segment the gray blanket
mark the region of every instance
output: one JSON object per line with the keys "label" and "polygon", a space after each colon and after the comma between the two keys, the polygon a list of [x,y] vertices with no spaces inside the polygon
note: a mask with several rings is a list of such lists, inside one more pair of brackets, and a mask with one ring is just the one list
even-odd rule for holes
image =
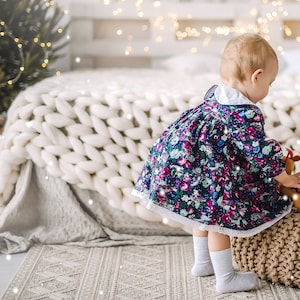
{"label": "gray blanket", "polygon": [[14,194],[0,216],[0,253],[8,254],[27,251],[34,243],[51,244],[73,244],[83,246],[103,246],[164,244],[190,241],[190,234],[181,229],[168,226],[161,223],[148,221],[129,215],[125,212],[110,205],[107,200],[97,192],[81,189],[60,179],[49,176],[45,170],[34,165],[31,161],[27,161],[22,167],[16,186]]}

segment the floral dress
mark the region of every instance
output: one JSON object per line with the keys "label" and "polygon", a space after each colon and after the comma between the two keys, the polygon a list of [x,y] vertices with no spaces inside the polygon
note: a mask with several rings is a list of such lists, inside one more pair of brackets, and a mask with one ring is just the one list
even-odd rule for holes
{"label": "floral dress", "polygon": [[278,141],[267,139],[264,129],[264,120],[261,110],[248,99],[235,89],[220,85],[214,86],[207,92],[201,105],[186,111],[165,130],[150,150],[149,155],[134,188],[133,194],[146,201],[148,208],[158,212],[166,217],[201,230],[211,230],[233,236],[239,236],[244,237],[253,235],[270,226],[290,212],[292,204],[280,195],[276,189],[277,183],[274,178],[284,170],[283,154]]}

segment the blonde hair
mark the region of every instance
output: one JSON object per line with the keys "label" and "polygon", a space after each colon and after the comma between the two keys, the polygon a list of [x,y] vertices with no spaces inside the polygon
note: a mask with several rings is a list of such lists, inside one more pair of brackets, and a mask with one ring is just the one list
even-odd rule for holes
{"label": "blonde hair", "polygon": [[258,34],[247,33],[239,36],[235,37],[228,41],[227,45],[225,47],[222,57],[220,69],[220,74],[223,79],[235,78],[242,82],[246,79],[248,75],[252,73],[259,68],[265,69],[268,61],[272,58],[278,63],[278,59],[276,54],[274,50],[266,40]]}

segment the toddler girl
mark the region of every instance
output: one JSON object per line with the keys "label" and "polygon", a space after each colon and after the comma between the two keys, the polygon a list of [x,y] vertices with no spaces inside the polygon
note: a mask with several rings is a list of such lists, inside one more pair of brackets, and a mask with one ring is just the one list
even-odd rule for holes
{"label": "toddler girl", "polygon": [[261,111],[256,104],[266,96],[270,86],[277,76],[278,68],[278,60],[275,52],[265,39],[256,34],[245,34],[232,38],[227,44],[223,53],[220,69],[222,84],[211,87],[206,94],[202,104],[186,111],[165,130],[150,150],[149,156],[135,185],[134,194],[147,201],[147,207],[158,212],[164,216],[192,227],[195,257],[192,274],[196,276],[216,275],[216,290],[221,293],[244,291],[258,288],[258,280],[256,274],[249,272],[235,272],[232,265],[232,257],[230,245],[230,236],[247,237],[258,233],[272,225],[290,212],[292,204],[277,192],[276,187],[278,183],[288,187],[300,188],[300,173],[289,175],[285,172],[282,149],[277,141],[267,138],[264,129],[264,119]]}

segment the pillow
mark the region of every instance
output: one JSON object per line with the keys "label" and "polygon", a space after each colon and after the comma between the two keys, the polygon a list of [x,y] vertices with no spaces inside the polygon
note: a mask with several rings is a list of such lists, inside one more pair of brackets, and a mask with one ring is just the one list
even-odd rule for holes
{"label": "pillow", "polygon": [[182,71],[192,73],[219,73],[219,70],[221,59],[222,58],[216,55],[206,54],[199,55],[201,54],[183,54],[181,55],[176,55],[162,61],[162,67],[171,70],[178,71]]}
{"label": "pillow", "polygon": [[[300,50],[299,48],[295,49],[290,49],[282,52],[280,56],[279,57],[279,67],[280,65],[280,61],[284,61],[283,62],[284,67],[280,70],[280,74],[287,75],[300,75]],[[281,55],[281,60],[280,58]]]}

